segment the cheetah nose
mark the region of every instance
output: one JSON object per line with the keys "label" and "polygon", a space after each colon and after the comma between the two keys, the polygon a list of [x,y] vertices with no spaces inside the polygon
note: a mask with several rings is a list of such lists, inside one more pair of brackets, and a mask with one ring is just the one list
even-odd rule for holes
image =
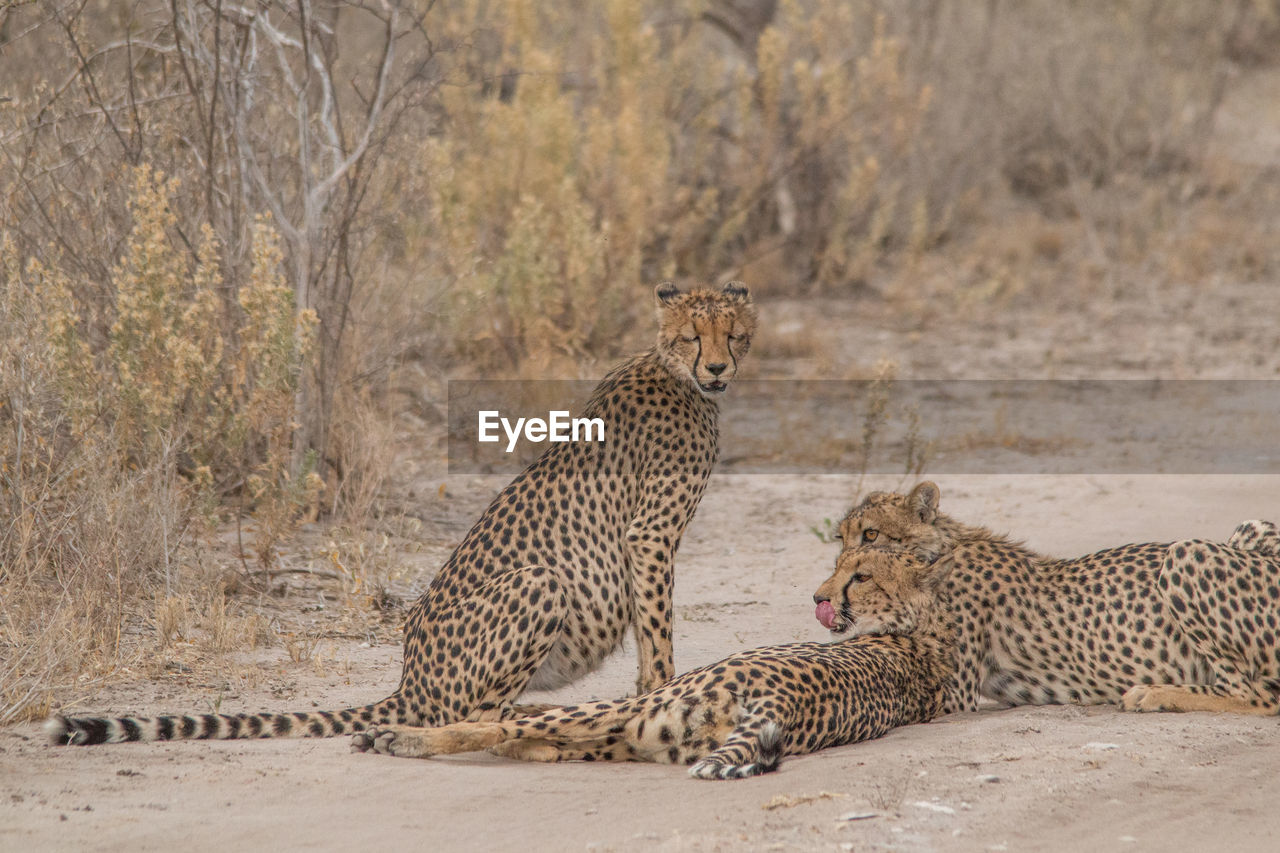
{"label": "cheetah nose", "polygon": [[726,363],[705,364],[708,372],[715,376],[721,375],[727,367]]}
{"label": "cheetah nose", "polygon": [[821,604],[824,602],[829,602],[830,598],[826,596],[819,593],[816,593],[812,596],[815,604]]}

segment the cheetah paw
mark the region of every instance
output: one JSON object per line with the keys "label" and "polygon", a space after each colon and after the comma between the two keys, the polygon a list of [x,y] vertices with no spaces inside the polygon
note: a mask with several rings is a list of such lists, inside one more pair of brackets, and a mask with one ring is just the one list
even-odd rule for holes
{"label": "cheetah paw", "polygon": [[1122,710],[1132,712],[1156,712],[1173,710],[1162,698],[1163,691],[1159,685],[1138,684],[1128,689],[1123,695],[1121,701]]}
{"label": "cheetah paw", "polygon": [[352,735],[351,752],[370,752],[398,757],[423,757],[423,753],[413,737],[395,727],[376,727]]}
{"label": "cheetah paw", "polygon": [[386,754],[391,754],[391,746],[395,738],[395,733],[377,728],[371,728],[365,731],[355,733],[351,740],[351,752],[370,752]]}
{"label": "cheetah paw", "polygon": [[350,745],[350,751],[354,753],[362,753],[370,751],[374,749],[374,730],[368,730],[355,733],[352,737]]}

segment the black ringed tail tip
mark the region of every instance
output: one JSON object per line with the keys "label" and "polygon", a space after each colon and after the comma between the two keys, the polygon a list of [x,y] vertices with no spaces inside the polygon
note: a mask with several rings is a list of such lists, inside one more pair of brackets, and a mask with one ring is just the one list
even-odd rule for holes
{"label": "black ringed tail tip", "polygon": [[376,723],[394,724],[408,722],[399,698],[394,696],[378,703],[335,711],[242,714],[197,714],[149,716],[89,717],[53,715],[44,724],[44,732],[52,745],[88,745],[137,741],[233,739],[279,737],[332,737],[358,731]]}

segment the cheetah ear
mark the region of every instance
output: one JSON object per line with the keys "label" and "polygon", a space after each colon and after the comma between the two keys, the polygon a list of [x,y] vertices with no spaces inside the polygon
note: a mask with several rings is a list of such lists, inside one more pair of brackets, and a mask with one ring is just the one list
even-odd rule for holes
{"label": "cheetah ear", "polygon": [[882,491],[874,491],[869,493],[849,511],[849,516],[853,515],[854,511],[866,507],[879,503],[889,496],[889,493]]}
{"label": "cheetah ear", "polygon": [[654,291],[657,302],[660,307],[671,302],[681,295],[681,290],[670,280],[662,282],[656,286]]}
{"label": "cheetah ear", "polygon": [[918,586],[923,589],[930,590],[936,589],[950,574],[956,562],[950,555],[945,558],[937,559],[921,564],[917,574]]}
{"label": "cheetah ear", "polygon": [[914,487],[908,497],[908,504],[910,508],[917,516],[922,523],[930,524],[935,520],[938,514],[937,510],[940,498],[940,491],[937,485],[930,481],[925,481]]}
{"label": "cheetah ear", "polygon": [[750,301],[750,295],[747,286],[739,281],[734,280],[725,283],[722,287],[722,293],[730,297],[735,301],[740,302],[745,302]]}

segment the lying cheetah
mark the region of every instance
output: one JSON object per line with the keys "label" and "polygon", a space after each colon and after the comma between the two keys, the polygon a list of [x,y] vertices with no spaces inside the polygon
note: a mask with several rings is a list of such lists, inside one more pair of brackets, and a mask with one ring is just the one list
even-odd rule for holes
{"label": "lying cheetah", "polygon": [[[946,568],[949,573],[938,589],[938,605],[955,626],[961,653],[948,710],[973,709],[981,695],[1009,704],[1118,703],[1128,710],[1207,709],[1262,714],[1276,713],[1278,618],[1280,614],[1280,562],[1264,553],[1201,542],[1127,545],[1071,560],[1046,558],[985,528],[963,525],[938,511],[939,487],[926,481],[907,495],[876,492],[850,511],[838,529],[846,553],[869,549],[908,552]],[[822,588],[815,597],[819,621],[836,633],[884,631],[886,615],[864,610],[847,597],[876,579],[854,574],[847,589]],[[890,613],[902,606],[892,589],[886,589],[883,609]],[[1214,697],[1190,701],[1188,695]]]}
{"label": "lying cheetah", "polygon": [[54,717],[45,726],[53,742],[83,744],[137,740],[336,735],[378,725],[440,726],[465,720],[497,720],[520,715],[513,703],[526,687],[553,688],[591,671],[620,644],[629,624],[634,630],[639,655],[638,691],[650,691],[674,675],[671,636],[673,562],[683,531],[696,510],[718,452],[717,398],[736,375],[756,327],[756,311],[746,287],[732,281],[718,291],[699,289],[684,293],[668,282],[655,289],[659,330],[656,346],[616,368],[599,384],[582,415],[605,420],[604,442],[555,443],[496,497],[411,609],[405,625],[405,657],[399,689],[379,703],[332,712],[104,718]]}
{"label": "lying cheetah", "polygon": [[352,749],[415,758],[487,749],[508,757],[539,761],[581,760],[638,761],[691,764],[690,775],[705,779],[743,778],[775,770],[782,755],[809,753],[824,748],[878,737],[896,726],[925,721],[938,715],[952,664],[948,637],[935,627],[929,608],[937,566],[923,565],[909,555],[871,552],[849,556],[840,570],[894,579],[899,596],[914,606],[911,625],[901,625],[896,636],[860,636],[833,643],[797,643],[749,650],[687,673],[646,694],[631,698],[566,707],[506,722],[463,722],[439,728],[375,727],[354,737]]}

